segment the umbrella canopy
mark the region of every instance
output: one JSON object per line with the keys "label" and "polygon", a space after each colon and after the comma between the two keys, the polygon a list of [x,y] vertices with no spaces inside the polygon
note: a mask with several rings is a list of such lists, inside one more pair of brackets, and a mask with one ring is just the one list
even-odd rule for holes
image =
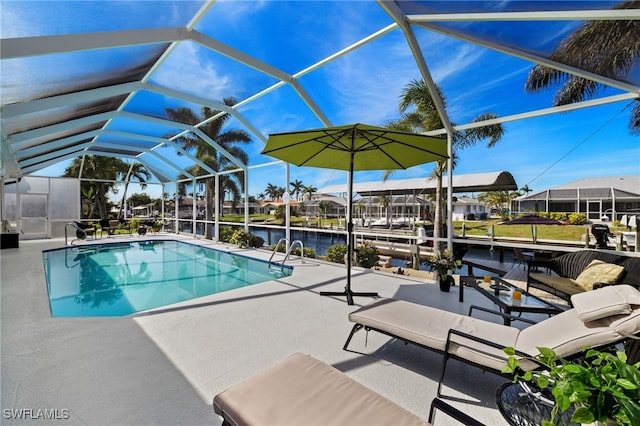
{"label": "umbrella canopy", "polygon": [[361,124],[322,128],[296,132],[271,134],[262,153],[298,166],[306,166],[351,171],[404,169],[417,165],[448,158],[446,138],[432,137]]}
{"label": "umbrella canopy", "polygon": [[347,283],[344,292],[321,292],[321,295],[346,295],[348,305],[353,305],[353,296],[376,296],[376,293],[355,293],[351,291],[351,270],[353,246],[352,239],[353,226],[352,220],[353,171],[374,170],[387,170],[404,169],[421,164],[447,159],[447,140],[441,137],[434,137],[404,132],[362,124],[347,125],[276,134],[271,134],[262,153],[298,166],[305,166],[349,171],[347,214],[347,258]]}
{"label": "umbrella canopy", "polygon": [[535,215],[526,215],[519,218],[514,219],[503,223],[505,225],[520,225],[524,224],[541,225],[561,225],[562,223],[560,221]]}

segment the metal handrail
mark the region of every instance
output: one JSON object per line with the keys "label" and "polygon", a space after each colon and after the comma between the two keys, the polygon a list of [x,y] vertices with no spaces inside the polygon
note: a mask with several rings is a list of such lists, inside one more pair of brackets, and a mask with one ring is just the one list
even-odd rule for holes
{"label": "metal handrail", "polygon": [[77,231],[81,231],[84,235],[84,239],[88,238],[88,235],[86,231],[74,223],[70,222],[65,225],[65,246],[68,245],[72,245],[74,241],[78,239],[79,238],[74,238],[69,244],[68,241],[68,227],[70,226],[76,230]]}
{"label": "metal handrail", "polygon": [[304,246],[301,240],[294,240],[290,245],[286,255],[283,261],[282,262],[282,267],[284,267],[285,263],[288,259],[293,251],[293,247],[294,248],[296,244],[300,245],[301,255],[301,263],[304,263]]}
{"label": "metal handrail", "polygon": [[[286,238],[280,238],[274,247],[274,249],[269,259],[268,264],[269,268],[271,266],[272,260],[281,242],[285,242],[287,247],[288,246],[290,245],[289,240]],[[282,265],[283,267],[284,265],[284,261]]]}

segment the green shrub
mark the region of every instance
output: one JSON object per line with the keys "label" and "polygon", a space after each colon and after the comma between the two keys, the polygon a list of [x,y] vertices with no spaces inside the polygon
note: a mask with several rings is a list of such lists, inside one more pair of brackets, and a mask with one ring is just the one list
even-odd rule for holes
{"label": "green shrub", "polygon": [[[307,258],[317,258],[317,254],[315,250],[311,248],[305,247],[304,250],[304,257]],[[286,247],[285,245],[281,243],[276,246],[271,246],[270,249],[272,252],[275,248],[277,252],[285,253],[286,251]],[[298,256],[300,256],[300,249],[301,248],[297,247],[293,250],[292,254]]]}
{"label": "green shrub", "polygon": [[228,241],[231,243],[237,245],[240,247],[249,247],[258,248],[262,247],[264,243],[264,239],[251,233],[244,230],[245,229],[240,229],[235,231]]}
{"label": "green shrub", "polygon": [[376,246],[371,243],[367,242],[359,247],[356,253],[356,258],[359,266],[366,268],[370,268],[376,265],[379,259],[379,254]]}
{"label": "green shrub", "polygon": [[230,242],[231,237],[234,235],[234,229],[230,227],[221,227],[219,230],[219,241],[224,242]]}
{"label": "green shrub", "polygon": [[562,221],[566,221],[568,220],[568,216],[567,213],[563,212],[551,212],[550,214],[550,218],[555,220]]}
{"label": "green shrub", "polygon": [[258,248],[263,247],[265,240],[261,237],[250,233],[251,237],[249,242],[249,246],[254,248]]}
{"label": "green shrub", "polygon": [[571,213],[568,217],[568,219],[571,225],[582,225],[586,224],[587,220],[587,218],[586,214],[582,213]]}
{"label": "green shrub", "polygon": [[334,244],[327,249],[326,256],[328,261],[330,262],[344,264],[345,262],[345,257],[348,248],[346,244]]}
{"label": "green shrub", "polygon": [[[304,250],[304,257],[307,258],[314,258],[314,260],[317,256],[317,254],[315,250],[311,248],[305,247]],[[298,247],[294,249],[292,253],[297,256],[300,256],[300,248]]]}
{"label": "green shrub", "polygon": [[540,211],[542,212],[537,212],[537,214],[539,217],[548,218],[550,217],[550,214],[547,212]]}

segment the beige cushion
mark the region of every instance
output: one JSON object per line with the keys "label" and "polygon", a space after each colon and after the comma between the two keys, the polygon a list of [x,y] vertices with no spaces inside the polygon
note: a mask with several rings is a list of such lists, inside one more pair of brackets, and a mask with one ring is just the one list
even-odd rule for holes
{"label": "beige cushion", "polygon": [[571,279],[566,277],[562,277],[541,273],[531,273],[530,276],[533,279],[539,282],[549,286],[563,293],[570,295],[577,294],[585,291],[585,289],[580,286]]}
{"label": "beige cushion", "polygon": [[[516,328],[507,326],[398,299],[380,298],[361,308],[349,314],[349,321],[380,330],[403,339],[441,352],[445,350],[449,329],[453,329],[491,341],[506,347],[513,346],[520,330]],[[496,349],[465,338],[454,336],[449,351],[450,353],[495,370],[502,370],[506,365],[506,356],[500,349]]]}
{"label": "beige cushion", "polygon": [[587,291],[592,290],[595,283],[606,283],[611,284],[615,283],[624,271],[624,267],[617,265],[604,262],[598,259],[594,260],[576,277],[575,282]]}
{"label": "beige cushion", "polygon": [[611,285],[603,288],[596,292],[586,292],[572,296],[571,301],[578,313],[578,317],[584,322],[592,321],[608,317],[614,315],[631,314],[631,303],[640,304],[640,292],[629,285]]}
{"label": "beige cushion", "polygon": [[221,415],[232,426],[248,425],[265,426],[270,425],[289,426],[364,425],[428,425],[428,423],[384,397],[357,382],[338,370],[308,355],[296,353],[273,367],[234,386],[215,396],[213,403],[215,412]]}
{"label": "beige cushion", "polygon": [[581,352],[584,346],[597,347],[617,342],[631,334],[640,334],[640,292],[629,285],[614,285],[583,293],[580,297],[573,296],[579,299],[584,295],[603,300],[609,297],[612,291],[621,294],[631,306],[632,310],[628,314],[612,315],[587,322],[581,321],[577,308],[571,309],[526,328],[519,334],[515,348],[526,353],[535,353],[538,347],[548,347],[553,349],[559,357],[564,357]]}

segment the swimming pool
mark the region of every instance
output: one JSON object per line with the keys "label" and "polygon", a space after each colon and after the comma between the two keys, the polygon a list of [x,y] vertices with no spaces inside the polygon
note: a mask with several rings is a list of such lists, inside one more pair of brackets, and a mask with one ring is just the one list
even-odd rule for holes
{"label": "swimming pool", "polygon": [[121,316],[259,283],[291,275],[293,268],[269,267],[267,262],[192,244],[173,240],[156,240],[77,246],[43,251],[44,267],[52,317]]}

